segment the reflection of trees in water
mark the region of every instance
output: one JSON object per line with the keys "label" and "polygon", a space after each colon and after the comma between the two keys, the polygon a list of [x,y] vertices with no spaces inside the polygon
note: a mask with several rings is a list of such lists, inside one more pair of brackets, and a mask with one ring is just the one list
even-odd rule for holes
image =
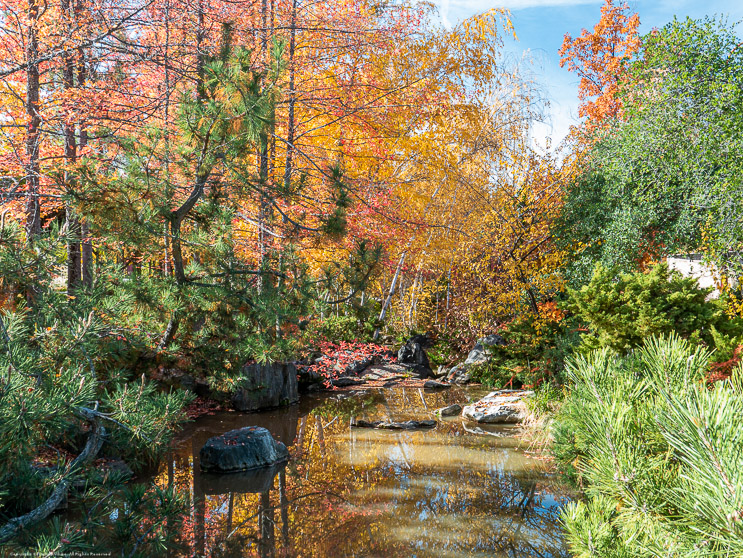
{"label": "reflection of trees in water", "polygon": [[379,556],[440,556],[482,553],[489,556],[568,556],[562,548],[558,519],[561,497],[553,497],[554,488],[547,477],[533,471],[508,471],[508,450],[491,446],[493,438],[467,435],[458,423],[440,424],[436,432],[445,434],[454,458],[459,453],[488,451],[488,463],[456,464],[449,468],[430,465],[420,458],[427,443],[437,452],[432,436],[410,432],[349,433],[348,419],[357,411],[377,413],[400,419],[415,415],[422,417],[424,407],[433,408],[452,403],[450,396],[411,391],[396,397],[378,398],[370,404],[324,404],[321,411],[296,418],[291,462],[273,477],[262,492],[252,491],[250,486],[224,486],[199,473],[190,475],[191,467],[198,471],[198,451],[204,442],[196,435],[189,446],[180,448],[158,480],[177,484],[193,490],[192,527],[192,552],[201,556],[315,557],[356,555]]}

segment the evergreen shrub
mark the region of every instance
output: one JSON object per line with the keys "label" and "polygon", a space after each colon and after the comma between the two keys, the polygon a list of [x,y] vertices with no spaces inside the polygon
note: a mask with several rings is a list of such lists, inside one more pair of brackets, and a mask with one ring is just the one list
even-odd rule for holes
{"label": "evergreen shrub", "polygon": [[700,288],[694,278],[684,277],[677,271],[669,269],[664,262],[645,272],[618,274],[613,270],[598,264],[589,283],[578,290],[569,290],[569,301],[565,306],[583,323],[587,325],[589,332],[583,336],[579,350],[584,352],[599,348],[609,348],[623,354],[642,344],[646,338],[674,333],[694,344],[701,343],[711,349],[717,349],[719,354],[714,356],[715,361],[728,360],[743,339],[743,321],[727,316],[725,301],[708,299],[712,289]]}
{"label": "evergreen shrub", "polygon": [[505,345],[495,345],[488,348],[489,362],[470,368],[470,374],[473,379],[491,387],[536,387],[544,382],[556,384],[561,383],[565,360],[579,341],[579,334],[573,321],[558,312],[544,312],[539,316],[528,314],[517,317],[497,332],[505,341]]}
{"label": "evergreen shrub", "polygon": [[577,558],[600,556],[608,558],[650,557],[687,558],[743,556],[743,434],[739,425],[743,410],[743,371],[739,366],[732,378],[708,388],[703,380],[711,353],[675,335],[649,339],[640,347],[622,356],[604,347],[576,357],[568,363],[569,393],[553,424],[553,452],[565,470],[571,470],[585,491],[585,501],[572,502],[562,513],[570,549]]}
{"label": "evergreen shrub", "polygon": [[[127,527],[111,516],[128,493],[118,477],[99,470],[96,461],[99,457],[122,458],[135,470],[154,463],[166,451],[175,427],[184,417],[183,410],[191,396],[183,392],[163,393],[143,377],[133,378],[132,372],[121,365],[141,342],[139,330],[122,326],[132,308],[132,299],[102,280],[89,288],[80,287],[71,297],[51,280],[57,264],[56,252],[67,240],[58,229],[50,231],[32,246],[25,242],[19,226],[7,223],[0,231],[0,277],[9,281],[0,286],[14,286],[16,294],[0,313],[0,544],[18,551],[46,555],[107,547],[111,534]],[[84,505],[85,525],[72,519],[68,525],[46,519],[69,497],[69,506]],[[142,553],[152,543],[163,549],[170,545],[153,530],[138,543]],[[172,491],[161,491],[156,498],[171,510],[182,500]],[[20,270],[31,279],[27,284],[13,275]],[[102,277],[113,277],[116,271],[100,267]],[[129,538],[130,551],[137,538]]]}

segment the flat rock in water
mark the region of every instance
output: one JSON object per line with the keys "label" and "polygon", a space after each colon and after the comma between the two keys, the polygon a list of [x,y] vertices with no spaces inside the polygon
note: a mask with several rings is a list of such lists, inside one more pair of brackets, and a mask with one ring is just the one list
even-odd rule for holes
{"label": "flat rock in water", "polygon": [[380,421],[367,421],[359,419],[351,419],[351,427],[362,428],[368,428],[394,430],[412,430],[417,429],[432,428],[436,426],[437,422],[433,420],[423,420],[419,421],[415,420],[411,420],[402,422]]}
{"label": "flat rock in water", "polygon": [[360,419],[355,419],[351,419],[350,426],[358,428],[375,428],[379,424],[381,424],[381,421],[368,421]]}
{"label": "flat rock in water", "polygon": [[338,387],[345,387],[362,385],[366,383],[365,379],[346,377],[341,377],[334,379],[330,380],[331,385]]}
{"label": "flat rock in water", "polygon": [[514,390],[500,390],[491,393],[475,403],[464,407],[462,415],[466,418],[475,422],[489,424],[504,423],[509,424],[521,422],[526,417],[526,407],[523,400],[533,395],[534,391]]}
{"label": "flat rock in water", "polygon": [[199,456],[201,470],[207,472],[232,472],[243,471],[271,466],[288,460],[289,452],[284,444],[274,440],[270,432],[264,428],[251,426],[233,430],[222,435],[210,438],[200,451]]}
{"label": "flat rock in water", "polygon": [[423,387],[429,389],[441,389],[450,388],[451,384],[446,383],[433,380],[428,380],[424,383]]}
{"label": "flat rock in water", "polygon": [[435,410],[433,413],[442,417],[459,416],[462,410],[462,406],[458,404],[454,404],[449,406]]}

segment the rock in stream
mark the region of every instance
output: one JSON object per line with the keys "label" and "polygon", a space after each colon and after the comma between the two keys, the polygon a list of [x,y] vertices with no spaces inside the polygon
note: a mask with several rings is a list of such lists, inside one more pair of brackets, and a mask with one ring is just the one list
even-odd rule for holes
{"label": "rock in stream", "polygon": [[284,444],[275,440],[267,429],[259,427],[251,426],[232,430],[220,436],[209,438],[200,451],[199,456],[201,470],[207,472],[232,472],[243,471],[271,466],[288,460],[289,452]]}
{"label": "rock in stream", "polygon": [[434,411],[434,414],[442,417],[446,417],[459,416],[462,410],[462,406],[458,404],[454,404],[446,407],[441,408]]}
{"label": "rock in stream", "polygon": [[384,429],[395,430],[412,430],[417,429],[432,428],[436,426],[437,422],[433,420],[410,420],[402,422],[378,421],[367,421],[359,419],[352,419],[350,423],[351,427],[362,428]]}
{"label": "rock in stream", "polygon": [[475,403],[464,407],[462,416],[475,422],[491,424],[502,423],[509,424],[521,422],[526,416],[527,412],[524,399],[533,395],[534,391],[514,390],[499,390],[489,394]]}

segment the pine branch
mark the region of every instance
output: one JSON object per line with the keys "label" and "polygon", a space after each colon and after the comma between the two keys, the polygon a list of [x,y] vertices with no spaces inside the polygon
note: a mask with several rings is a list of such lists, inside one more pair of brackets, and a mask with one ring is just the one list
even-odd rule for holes
{"label": "pine branch", "polygon": [[100,426],[97,421],[93,421],[91,431],[83,451],[69,465],[64,475],[48,499],[34,510],[22,516],[9,520],[0,530],[0,544],[8,541],[20,531],[45,519],[56,510],[66,497],[74,473],[79,469],[94,459],[102,447],[106,433],[104,427]]}

